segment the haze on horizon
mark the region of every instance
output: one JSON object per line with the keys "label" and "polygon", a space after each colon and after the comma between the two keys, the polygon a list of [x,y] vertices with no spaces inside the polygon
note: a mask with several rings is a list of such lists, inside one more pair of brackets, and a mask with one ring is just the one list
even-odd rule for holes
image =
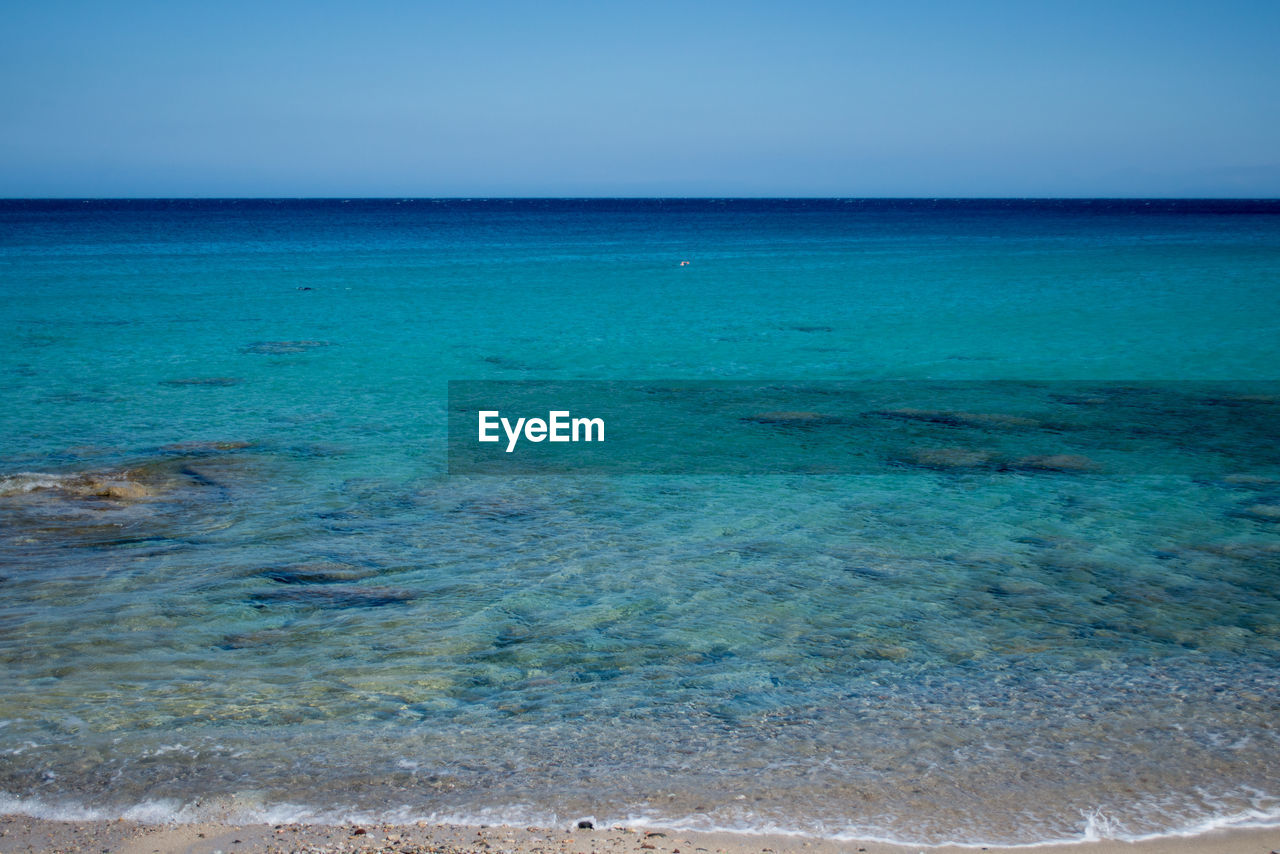
{"label": "haze on horizon", "polygon": [[1280,4],[1269,0],[1062,2],[721,2],[385,2],[174,3],[139,0],[104,5],[73,0],[9,0],[0,9],[0,197],[354,196],[1029,196],[1280,197],[1280,49]]}

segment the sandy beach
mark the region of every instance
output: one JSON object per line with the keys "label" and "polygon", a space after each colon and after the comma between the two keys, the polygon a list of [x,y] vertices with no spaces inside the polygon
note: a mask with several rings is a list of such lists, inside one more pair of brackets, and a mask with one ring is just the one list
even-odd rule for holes
{"label": "sandy beach", "polygon": [[[57,852],[99,854],[235,854],[239,852],[393,852],[403,854],[648,854],[892,854],[927,850],[933,854],[953,854],[976,851],[1000,852],[1027,851],[1027,847],[906,846],[867,841],[837,840],[794,836],[706,833],[627,827],[593,829],[440,825],[263,825],[189,824],[158,825],[124,821],[55,821],[12,815],[0,817],[0,852]],[[1045,854],[1274,854],[1280,847],[1280,828],[1216,831],[1192,837],[1172,837],[1135,842],[1107,841],[1037,846],[1033,850]]]}

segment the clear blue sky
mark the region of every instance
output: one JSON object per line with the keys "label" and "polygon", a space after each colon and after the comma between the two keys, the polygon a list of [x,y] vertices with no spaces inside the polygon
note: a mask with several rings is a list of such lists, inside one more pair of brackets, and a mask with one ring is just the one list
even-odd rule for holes
{"label": "clear blue sky", "polygon": [[1198,2],[1114,0],[751,2],[608,2],[323,2],[0,0],[0,196],[706,196],[1280,196],[1280,0]]}

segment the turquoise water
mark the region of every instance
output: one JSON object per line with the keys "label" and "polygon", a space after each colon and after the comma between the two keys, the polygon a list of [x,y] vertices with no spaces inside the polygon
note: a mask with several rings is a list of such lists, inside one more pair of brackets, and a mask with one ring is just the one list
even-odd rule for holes
{"label": "turquoise water", "polygon": [[[1007,842],[1179,832],[1225,823],[1280,823],[1280,478],[1263,466],[1280,370],[1280,204],[1167,202],[387,201],[0,203],[0,697],[0,808],[46,814],[343,818],[351,815],[557,823],[579,818],[936,841]],[[1160,454],[1214,452],[1214,465],[1178,467],[1155,455],[1102,475],[1081,465],[979,465],[963,454],[1017,437],[1040,459],[1064,452],[1058,414],[1018,433],[1017,412],[938,404],[951,420],[851,407],[929,432],[929,444],[874,475],[449,476],[446,466],[449,380],[877,382],[1027,381],[1072,384],[1059,410],[1126,389],[1127,436],[1160,437]],[[1229,381],[1208,422],[1184,400],[1185,381]]]}

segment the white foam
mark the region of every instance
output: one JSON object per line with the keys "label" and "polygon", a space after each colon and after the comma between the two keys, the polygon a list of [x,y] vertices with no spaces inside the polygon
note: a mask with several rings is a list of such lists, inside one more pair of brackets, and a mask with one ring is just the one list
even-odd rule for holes
{"label": "white foam", "polygon": [[[1097,808],[1083,812],[1080,834],[1021,843],[993,840],[960,840],[930,841],[885,835],[881,829],[846,827],[837,830],[821,824],[802,828],[757,819],[721,825],[705,815],[671,818],[655,812],[634,813],[625,818],[582,816],[566,821],[553,812],[522,805],[488,808],[465,812],[426,812],[408,805],[375,811],[349,807],[320,808],[285,802],[272,804],[260,803],[251,791],[207,802],[183,803],[173,799],[146,800],[122,810],[93,807],[69,800],[51,801],[0,793],[0,814],[21,815],[55,821],[95,821],[121,818],[146,824],[179,824],[205,822],[232,824],[339,825],[383,823],[405,825],[420,823],[461,826],[568,827],[587,819],[598,827],[659,828],[678,831],[818,838],[841,842],[867,842],[924,848],[951,847],[980,849],[990,847],[1025,849],[1105,841],[1138,842],[1170,838],[1190,838],[1221,830],[1280,828],[1280,806],[1250,808],[1194,821],[1173,829],[1150,833],[1129,833],[1122,822]],[[1277,802],[1273,797],[1258,792],[1259,801]]]}
{"label": "white foam", "polygon": [[13,796],[6,793],[0,793],[0,814],[11,815],[24,815],[36,818],[61,821],[85,821],[104,820],[113,817],[107,812],[71,802],[48,803],[38,799]]}
{"label": "white foam", "polygon": [[42,489],[55,489],[63,487],[73,476],[36,472],[19,472],[13,474],[0,477],[0,496],[23,494]]}
{"label": "white foam", "polygon": [[[1121,822],[1096,808],[1082,813],[1083,825],[1080,835],[1049,838],[1027,843],[1013,843],[995,840],[970,841],[955,839],[929,842],[903,837],[883,835],[882,830],[847,828],[836,831],[824,826],[797,828],[770,822],[724,825],[709,821],[705,815],[671,820],[652,814],[633,815],[618,824],[633,827],[654,827],[680,831],[821,838],[844,842],[866,842],[926,848],[949,847],[982,849],[992,847],[1027,849],[1104,841],[1139,842],[1161,839],[1194,837],[1217,831],[1240,829],[1280,828],[1280,804],[1267,808],[1255,807],[1195,821],[1163,831],[1147,833],[1129,833]],[[1256,799],[1275,803],[1276,799],[1259,792]]]}

